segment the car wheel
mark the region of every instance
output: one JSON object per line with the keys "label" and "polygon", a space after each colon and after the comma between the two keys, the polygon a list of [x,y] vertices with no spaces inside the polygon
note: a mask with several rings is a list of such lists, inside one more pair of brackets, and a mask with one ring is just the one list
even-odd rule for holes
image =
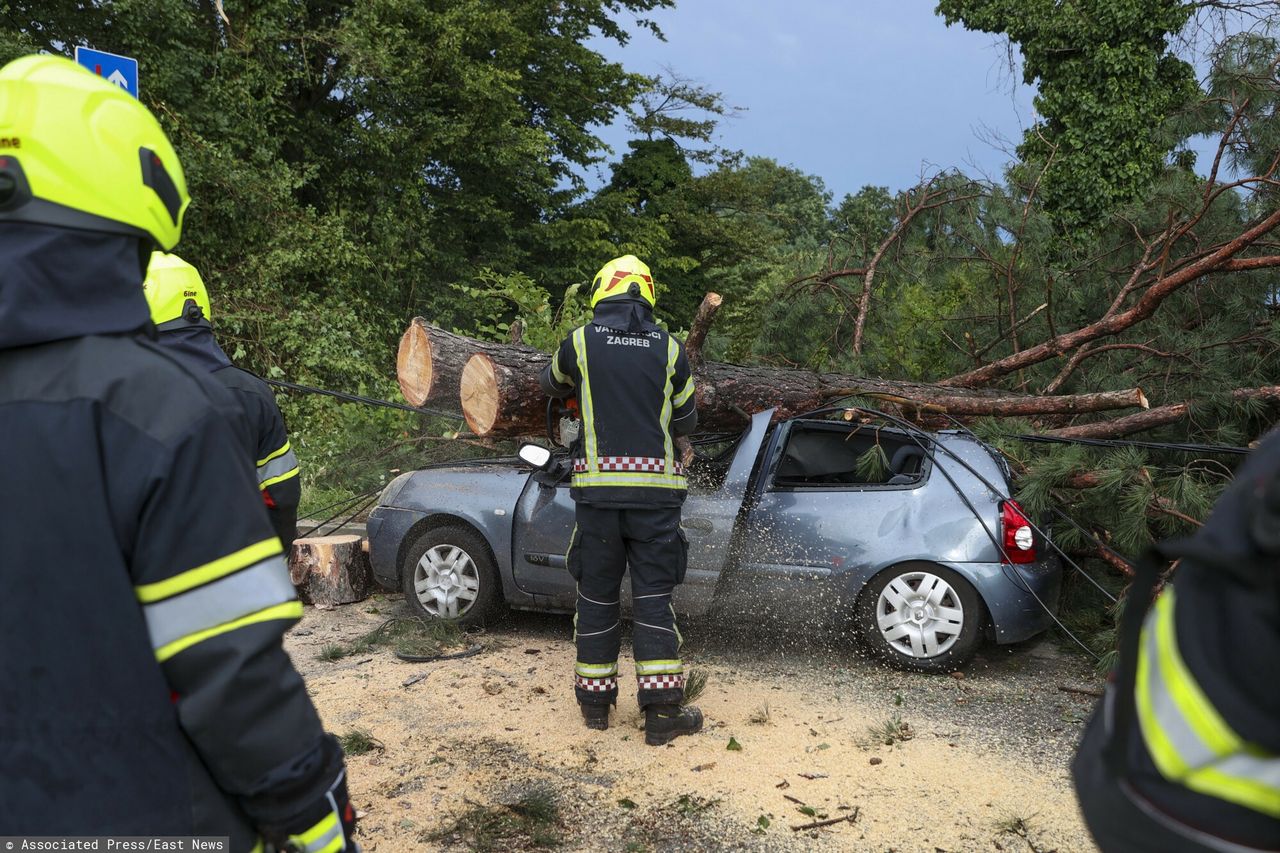
{"label": "car wheel", "polygon": [[459,526],[444,526],[432,529],[416,540],[407,551],[401,567],[401,580],[406,599],[415,615],[428,619],[445,619],[467,625],[481,622],[497,598],[498,575],[488,547],[482,538],[471,529]]}
{"label": "car wheel", "polygon": [[984,611],[978,595],[969,582],[952,570],[932,564],[908,564],[883,571],[869,582],[860,596],[856,607],[858,627],[865,643],[876,657],[898,668],[925,672],[946,673],[956,671],[971,659],[978,646]]}

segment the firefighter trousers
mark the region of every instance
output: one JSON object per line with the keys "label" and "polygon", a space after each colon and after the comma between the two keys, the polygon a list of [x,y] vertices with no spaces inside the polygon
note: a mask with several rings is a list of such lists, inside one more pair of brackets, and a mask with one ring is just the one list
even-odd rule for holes
{"label": "firefighter trousers", "polygon": [[684,669],[678,653],[682,640],[675,622],[672,595],[676,586],[683,581],[687,565],[687,544],[680,526],[680,508],[612,509],[577,503],[576,524],[566,562],[577,583],[575,693],[580,704],[615,704],[621,634],[620,592],[624,572],[631,571],[633,642],[639,705],[680,703],[684,695]]}

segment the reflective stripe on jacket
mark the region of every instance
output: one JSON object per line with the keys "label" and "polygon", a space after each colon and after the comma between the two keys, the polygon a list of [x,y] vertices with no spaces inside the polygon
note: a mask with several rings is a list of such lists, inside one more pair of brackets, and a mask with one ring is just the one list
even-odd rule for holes
{"label": "reflective stripe on jacket", "polygon": [[273,527],[287,555],[297,534],[297,515],[301,494],[298,460],[291,446],[282,417],[270,387],[254,374],[233,366],[212,371],[212,376],[231,392],[243,409],[252,433],[258,485],[262,493]]}
{"label": "reflective stripe on jacket", "polygon": [[[1280,757],[1239,735],[1228,723],[1201,686],[1180,652],[1175,614],[1177,604],[1176,585],[1167,586],[1147,617],[1142,634],[1135,687],[1135,703],[1143,742],[1159,773],[1169,782],[1280,819]],[[1248,637],[1238,643],[1241,653],[1247,653]]]}
{"label": "reflective stripe on jacket", "polygon": [[561,344],[543,378],[544,388],[559,397],[576,392],[582,417],[581,441],[571,481],[573,499],[587,503],[618,506],[679,506],[683,501],[688,484],[673,438],[691,431],[696,421],[694,383],[682,344],[668,333],[650,322],[633,331],[622,331],[607,324],[612,306],[601,302],[593,322],[577,329]]}

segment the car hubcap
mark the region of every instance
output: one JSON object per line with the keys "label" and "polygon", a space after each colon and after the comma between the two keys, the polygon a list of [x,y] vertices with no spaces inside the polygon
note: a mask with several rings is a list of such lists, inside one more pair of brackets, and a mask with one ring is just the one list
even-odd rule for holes
{"label": "car hubcap", "polygon": [[897,651],[914,658],[930,658],[944,653],[954,645],[964,625],[964,608],[954,589],[942,578],[927,572],[913,572],[900,575],[889,582],[879,596],[876,613],[879,628],[885,640]]}
{"label": "car hubcap", "polygon": [[479,574],[475,563],[465,551],[456,546],[444,544],[430,547],[419,560],[414,573],[414,588],[419,601],[427,612],[440,618],[456,618],[466,613],[474,603],[479,590]]}

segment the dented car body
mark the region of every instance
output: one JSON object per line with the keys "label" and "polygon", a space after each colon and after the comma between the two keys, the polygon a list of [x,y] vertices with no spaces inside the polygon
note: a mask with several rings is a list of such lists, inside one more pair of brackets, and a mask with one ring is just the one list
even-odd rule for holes
{"label": "dented car body", "polygon": [[[987,485],[1010,494],[1009,470],[995,453],[967,434],[949,431],[927,434],[813,418],[798,418],[770,424],[771,412],[762,412],[718,453],[693,463],[682,525],[689,547],[687,576],[674,597],[677,613],[835,620],[852,625],[875,654],[892,665],[926,671],[950,671],[965,662],[984,639],[1004,644],[1025,640],[1051,625],[1061,583],[1061,568],[1013,504]],[[513,608],[571,613],[577,593],[564,559],[575,520],[565,457],[538,472],[516,459],[449,465],[403,474],[388,486],[368,521],[371,563],[378,582],[387,589],[402,589],[421,615],[473,621],[500,598]]]}

